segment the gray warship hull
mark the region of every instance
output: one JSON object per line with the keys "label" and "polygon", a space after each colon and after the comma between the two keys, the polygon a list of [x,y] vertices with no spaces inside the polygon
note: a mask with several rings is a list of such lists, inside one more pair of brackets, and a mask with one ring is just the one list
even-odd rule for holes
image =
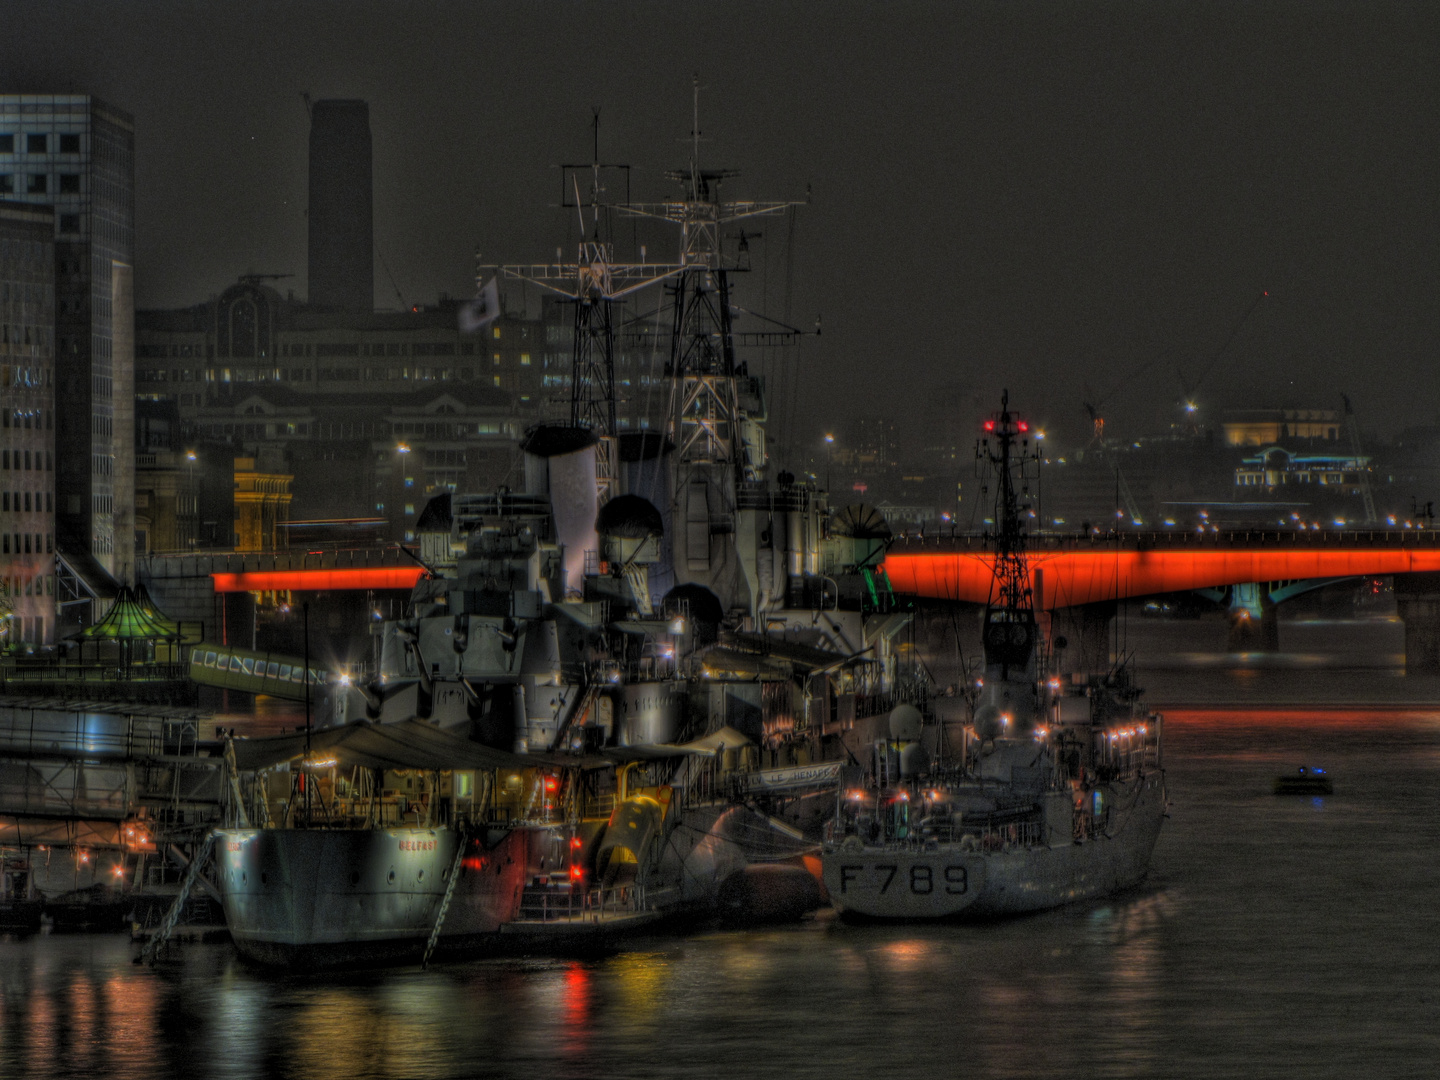
{"label": "gray warship hull", "polygon": [[1118,809],[1110,829],[1091,838],[1052,837],[1050,844],[1000,845],[988,850],[973,840],[927,845],[865,845],[853,838],[824,850],[821,859],[825,883],[834,907],[844,918],[881,920],[980,919],[1022,914],[1105,896],[1137,885],[1145,877],[1166,811],[1163,773],[1140,777],[1128,805]]}
{"label": "gray warship hull", "polygon": [[237,950],[249,959],[272,965],[293,966],[398,960],[419,956],[435,922],[459,837],[448,829],[394,828],[381,830],[234,829],[221,832],[217,840],[220,885],[226,920]]}

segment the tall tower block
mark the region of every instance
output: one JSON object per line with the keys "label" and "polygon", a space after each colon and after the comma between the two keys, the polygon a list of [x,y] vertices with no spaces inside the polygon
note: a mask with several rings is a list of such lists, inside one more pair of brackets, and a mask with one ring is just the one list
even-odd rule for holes
{"label": "tall tower block", "polygon": [[359,100],[324,100],[313,103],[309,146],[308,281],[310,303],[319,307],[361,313],[373,312],[373,279],[372,147],[367,103]]}
{"label": "tall tower block", "polygon": [[69,556],[90,555],[109,574],[128,582],[134,575],[134,386],[132,269],[134,262],[134,125],[130,116],[88,95],[15,95],[0,95],[0,198],[47,206],[54,219],[53,337],[55,405],[54,447],[55,529],[61,550]]}

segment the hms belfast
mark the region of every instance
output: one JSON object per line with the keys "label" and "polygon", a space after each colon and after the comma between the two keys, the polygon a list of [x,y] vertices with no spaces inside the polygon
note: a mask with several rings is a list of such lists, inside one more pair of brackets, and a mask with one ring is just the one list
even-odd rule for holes
{"label": "hms belfast", "polygon": [[[793,213],[799,203],[725,199],[721,186],[736,173],[699,167],[698,122],[688,168],[671,174],[681,191],[668,202],[601,205],[601,164],[565,169],[583,236],[575,262],[481,267],[476,284],[493,311],[497,279],[534,284],[574,307],[574,345],[568,419],[529,431],[517,490],[433,497],[417,524],[422,577],[405,618],[376,622],[374,664],[332,688],[329,726],[304,739],[236,740],[230,752],[234,818],[219,835],[218,864],[228,923],[240,951],[269,963],[349,961],[608,939],[660,917],[790,918],[822,905],[818,844],[843,769],[902,699],[926,708],[924,682],[897,661],[894,640],[907,624],[874,572],[889,534],[878,513],[858,506],[831,515],[824,493],[784,472],[769,476],[764,382],[736,354],[746,344],[794,344],[803,335],[787,325],[741,335],[732,285],[745,254],[726,255],[727,228]],[[657,431],[617,423],[616,340],[640,332],[616,321],[625,298],[659,287],[668,313],[667,415]],[[616,214],[677,227],[680,257],[673,263],[619,262],[601,228]]]}

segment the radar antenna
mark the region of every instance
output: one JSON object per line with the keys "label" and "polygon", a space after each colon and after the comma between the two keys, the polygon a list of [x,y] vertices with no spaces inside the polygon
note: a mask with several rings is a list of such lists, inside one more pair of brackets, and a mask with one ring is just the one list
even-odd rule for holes
{"label": "radar antenna", "polygon": [[[566,260],[558,248],[556,262],[546,264],[478,265],[477,289],[487,275],[534,285],[574,307],[569,425],[593,431],[598,437],[596,487],[601,503],[615,493],[617,459],[616,451],[615,336],[614,305],[639,291],[670,279],[683,270],[681,265],[645,262],[625,262],[615,259],[613,243],[603,235],[602,222],[611,206],[603,202],[606,177],[622,177],[629,198],[629,165],[604,163],[599,158],[599,109],[592,115],[593,147],[591,163],[562,165],[561,207],[576,209],[581,234],[574,261]],[[588,173],[588,193],[582,194],[581,175]]]}

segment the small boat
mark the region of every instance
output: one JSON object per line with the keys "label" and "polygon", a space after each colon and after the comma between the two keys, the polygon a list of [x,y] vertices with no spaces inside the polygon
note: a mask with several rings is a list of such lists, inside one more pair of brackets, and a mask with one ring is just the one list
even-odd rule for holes
{"label": "small boat", "polygon": [[1333,783],[1331,778],[1323,768],[1309,768],[1301,766],[1296,773],[1285,774],[1275,779],[1273,787],[1274,795],[1291,795],[1312,796],[1333,794]]}

